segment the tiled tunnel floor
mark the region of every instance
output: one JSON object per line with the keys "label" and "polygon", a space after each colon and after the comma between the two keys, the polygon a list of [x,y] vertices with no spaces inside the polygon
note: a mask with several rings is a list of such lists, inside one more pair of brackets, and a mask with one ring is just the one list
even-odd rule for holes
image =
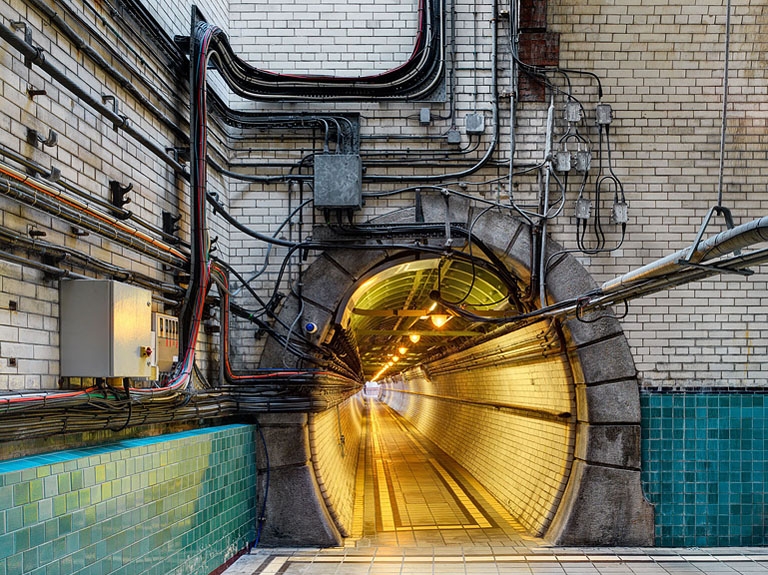
{"label": "tiled tunnel floor", "polygon": [[344,547],[324,549],[309,548],[257,549],[240,557],[223,575],[304,575],[465,574],[512,574],[649,575],[673,573],[768,573],[768,549],[664,549],[558,548],[528,534],[474,478],[383,403],[371,400],[365,442],[365,465],[359,468],[356,509],[351,535]]}

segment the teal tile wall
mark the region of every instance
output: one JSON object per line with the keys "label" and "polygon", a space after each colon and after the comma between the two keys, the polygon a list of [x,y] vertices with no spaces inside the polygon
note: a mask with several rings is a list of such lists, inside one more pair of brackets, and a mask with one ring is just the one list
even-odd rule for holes
{"label": "teal tile wall", "polygon": [[641,392],[642,424],[642,479],[646,497],[656,505],[656,545],[664,546],[759,546],[768,544],[768,395],[763,392]]}
{"label": "teal tile wall", "polygon": [[113,444],[0,462],[0,575],[207,575],[243,548],[254,538],[256,515],[256,460],[253,425],[230,425],[150,438],[128,440]]}

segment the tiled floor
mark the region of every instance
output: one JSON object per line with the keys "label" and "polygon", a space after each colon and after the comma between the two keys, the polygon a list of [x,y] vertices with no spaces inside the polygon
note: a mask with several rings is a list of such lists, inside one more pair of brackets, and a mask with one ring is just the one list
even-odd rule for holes
{"label": "tiled floor", "polygon": [[312,575],[491,574],[518,574],[641,575],[699,573],[768,573],[768,549],[611,549],[607,548],[575,549],[551,547],[542,540],[526,534],[509,514],[465,471],[384,405],[373,401],[368,420],[364,466],[358,481],[359,495],[352,535],[341,548],[254,549],[225,571],[225,575]]}

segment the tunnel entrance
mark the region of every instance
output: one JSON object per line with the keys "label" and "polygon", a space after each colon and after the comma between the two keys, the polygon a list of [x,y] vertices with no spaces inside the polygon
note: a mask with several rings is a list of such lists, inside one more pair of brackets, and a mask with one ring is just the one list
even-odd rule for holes
{"label": "tunnel entrance", "polygon": [[[317,326],[316,343],[326,346],[342,333],[350,348],[358,350],[361,369],[367,379],[381,385],[381,402],[458,463],[531,535],[561,545],[651,545],[653,541],[653,510],[643,497],[640,482],[640,414],[637,382],[632,356],[617,320],[609,315],[561,321],[545,318],[513,326],[483,320],[524,314],[527,306],[539,306],[533,289],[525,302],[526,285],[531,285],[531,234],[525,223],[501,213],[487,212],[480,218],[465,214],[474,238],[483,244],[482,260],[458,256],[479,248],[468,242],[432,256],[411,249],[403,242],[388,244],[379,239],[368,249],[328,249],[307,269],[303,279],[304,302],[288,301],[283,310],[286,319],[298,317]],[[316,486],[335,528],[345,537],[352,533],[355,514],[355,492],[366,487],[358,478],[361,440],[349,441],[363,427],[349,423],[361,409],[354,398],[325,412],[308,414],[309,462]],[[594,287],[594,281],[576,260],[563,252],[545,271],[546,296],[549,304],[574,298]],[[267,347],[262,364],[285,359],[281,349]],[[341,450],[328,448],[328,434],[338,435]],[[549,242],[546,250],[553,255],[561,249]]]}

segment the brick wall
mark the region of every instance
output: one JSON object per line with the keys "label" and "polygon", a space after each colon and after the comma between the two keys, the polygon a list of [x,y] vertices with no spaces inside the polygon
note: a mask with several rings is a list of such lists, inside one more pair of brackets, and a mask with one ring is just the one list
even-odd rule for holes
{"label": "brick wall", "polygon": [[[568,0],[548,3],[547,33],[558,34],[561,66],[598,73],[616,118],[611,129],[615,168],[625,187],[630,208],[629,234],[618,251],[579,258],[598,280],[608,279],[691,243],[708,207],[716,201],[721,100],[724,5],[716,1],[686,5],[631,2],[590,5]],[[182,237],[188,237],[188,188],[168,166],[35,68],[27,69],[14,49],[0,54],[0,128],[5,146],[44,165],[60,168],[64,179],[101,198],[107,198],[109,180],[135,184],[128,207],[143,219],[159,226],[161,210],[182,214]],[[490,102],[492,5],[458,2],[446,14],[456,33],[456,47],[446,55],[454,80],[456,113],[449,119],[450,102],[302,103],[234,103],[252,111],[361,112],[362,149],[368,175],[436,174],[455,171],[478,161],[491,143],[492,106]],[[764,386],[767,375],[765,317],[766,281],[759,275],[748,280],[732,277],[711,280],[635,301],[623,321],[643,383],[649,386]],[[382,71],[407,58],[413,43],[416,3],[391,2],[374,6],[327,4],[315,12],[307,5],[209,2],[200,5],[207,17],[230,32],[236,49],[250,62],[280,71],[318,72],[354,75]],[[760,2],[746,1],[734,4],[729,117],[724,178],[724,202],[733,209],[737,224],[762,214],[767,204],[761,193],[766,170],[765,149],[765,72],[753,56],[764,52],[760,30],[766,19]],[[5,388],[55,387],[58,378],[56,281],[16,264],[4,264],[0,302],[0,387]],[[185,76],[168,67],[150,41],[143,42],[131,31],[130,22],[107,14],[98,19],[85,4],[71,2],[72,12],[61,10],[65,20],[160,109],[186,130]],[[117,95],[119,108],[136,128],[163,147],[180,145],[179,138],[25,2],[17,1],[0,7],[3,24],[23,19],[31,25],[34,41],[48,51],[45,55],[98,97],[102,92]],[[250,163],[241,171],[266,175],[294,171],[302,158],[323,149],[322,133],[250,132],[228,140],[225,129],[213,129],[211,143],[216,156]],[[75,237],[68,223],[2,198],[1,225],[25,235],[32,223],[47,234],[43,240],[74,247],[104,261],[169,282],[173,277],[158,263],[98,235]],[[212,174],[210,185],[250,227],[272,234],[300,199],[286,184],[236,183]],[[510,150],[509,97],[502,97],[495,157],[500,164],[490,164],[467,180],[487,183],[467,188],[480,196],[506,201],[510,196],[505,165]],[[542,155],[546,105],[532,102],[519,105],[516,138],[516,159],[537,161]],[[220,237],[219,255],[246,269],[259,269],[266,251],[262,244],[229,230],[218,217],[211,217],[212,233]],[[167,2],[147,6],[170,35],[187,33],[190,6]],[[567,249],[575,248],[574,189],[569,189],[562,216],[550,223],[549,232]],[[380,199],[369,198],[354,220],[363,221],[414,204],[413,191]],[[235,366],[256,366],[263,340],[254,338],[254,326],[242,324]],[[504,93],[511,85],[507,25],[502,19],[499,26],[499,88]],[[589,112],[597,102],[597,84],[588,76],[572,75],[572,88]],[[37,150],[26,144],[26,127],[59,132],[59,146]],[[262,297],[271,294],[282,252],[276,248],[264,273],[252,284]],[[536,177],[522,175],[514,180],[513,197],[523,203],[535,200]],[[464,134],[464,116],[477,110],[489,124],[479,141]],[[321,215],[306,208],[301,231],[296,216],[291,235],[304,238]],[[467,150],[459,153],[441,138],[455,122]],[[424,150],[441,160],[424,165],[406,163],[406,151]],[[372,181],[365,184],[365,192],[389,191],[401,184]],[[203,338],[201,353],[216,357],[216,339]],[[429,107],[434,117],[427,127],[417,121],[420,107]],[[606,223],[607,244],[618,242],[618,228]],[[582,129],[595,143],[597,134],[589,120]],[[47,90],[45,96],[28,97],[27,87]],[[18,311],[10,312],[8,302],[18,300]],[[555,75],[552,80],[564,89],[563,79]],[[240,302],[257,306],[245,295]],[[288,293],[286,281],[277,290]]]}

